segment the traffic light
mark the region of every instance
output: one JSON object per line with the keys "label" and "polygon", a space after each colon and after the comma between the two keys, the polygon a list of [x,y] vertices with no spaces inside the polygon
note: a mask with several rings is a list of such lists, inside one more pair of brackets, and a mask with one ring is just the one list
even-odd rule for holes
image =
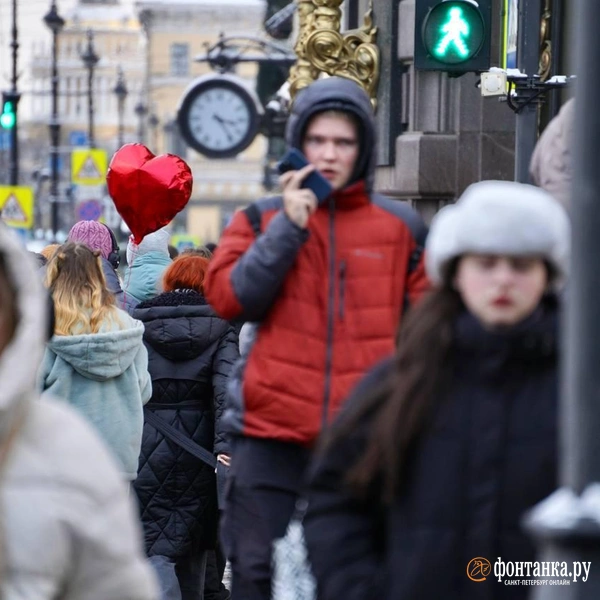
{"label": "traffic light", "polygon": [[415,68],[422,70],[434,70],[445,71],[455,76],[468,72],[490,70],[491,18],[491,0],[416,0],[415,13]]}
{"label": "traffic light", "polygon": [[17,110],[18,94],[11,92],[3,92],[2,96],[3,98],[3,108],[2,113],[0,116],[0,126],[6,130],[11,130],[15,127],[17,120]]}

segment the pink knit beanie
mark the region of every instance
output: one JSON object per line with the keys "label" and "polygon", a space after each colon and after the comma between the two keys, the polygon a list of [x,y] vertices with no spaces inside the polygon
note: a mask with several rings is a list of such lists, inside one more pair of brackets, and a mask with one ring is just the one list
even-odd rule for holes
{"label": "pink knit beanie", "polygon": [[68,241],[78,243],[82,243],[92,250],[100,252],[103,258],[107,259],[112,250],[112,240],[109,232],[106,226],[99,222],[88,220],[77,222],[71,229],[68,235]]}

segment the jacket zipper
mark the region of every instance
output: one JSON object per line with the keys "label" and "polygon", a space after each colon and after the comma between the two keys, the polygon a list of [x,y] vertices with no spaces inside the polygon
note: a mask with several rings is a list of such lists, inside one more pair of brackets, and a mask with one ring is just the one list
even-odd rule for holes
{"label": "jacket zipper", "polygon": [[346,260],[341,260],[339,268],[339,284],[340,290],[339,313],[339,318],[342,322],[344,320],[345,310],[345,290],[346,268]]}
{"label": "jacket zipper", "polygon": [[335,288],[336,263],[335,240],[335,224],[334,220],[335,210],[335,198],[329,197],[329,292],[327,322],[327,337],[324,390],[323,414],[322,416],[323,428],[327,427],[328,419],[328,410],[330,398],[331,380],[331,373],[333,354],[333,343]]}

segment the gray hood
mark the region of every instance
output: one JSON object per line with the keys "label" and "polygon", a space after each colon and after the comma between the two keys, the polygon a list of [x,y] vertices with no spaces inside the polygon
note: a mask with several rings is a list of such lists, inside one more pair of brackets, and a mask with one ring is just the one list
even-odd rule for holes
{"label": "gray hood", "polygon": [[119,319],[127,325],[125,329],[115,329],[92,334],[61,336],[54,336],[47,345],[54,353],[72,366],[74,370],[90,380],[102,381],[117,377],[127,370],[133,362],[142,344],[144,329],[143,323],[132,318],[124,312],[119,310]]}
{"label": "gray hood", "polygon": [[5,258],[8,273],[16,292],[19,321],[15,335],[0,357],[0,444],[3,442],[15,419],[31,398],[37,386],[37,371],[43,355],[47,329],[47,296],[40,280],[37,265],[13,233],[0,222],[0,252]]}
{"label": "gray hood", "polygon": [[371,191],[373,185],[375,166],[375,145],[376,141],[375,126],[375,118],[370,100],[365,90],[351,80],[340,77],[331,77],[318,80],[307,87],[300,90],[294,102],[291,114],[286,125],[286,141],[289,146],[301,150],[303,134],[309,121],[315,114],[328,110],[338,110],[353,113],[362,125],[362,129],[360,133],[361,147],[355,171],[349,183],[350,185],[361,179],[365,179],[367,191]]}
{"label": "gray hood", "polygon": [[572,98],[561,109],[557,116],[551,121],[542,134],[533,153],[530,166],[530,173],[534,182],[551,194],[568,210],[571,203],[571,189],[573,177],[572,146],[572,140],[575,116],[575,102]]}

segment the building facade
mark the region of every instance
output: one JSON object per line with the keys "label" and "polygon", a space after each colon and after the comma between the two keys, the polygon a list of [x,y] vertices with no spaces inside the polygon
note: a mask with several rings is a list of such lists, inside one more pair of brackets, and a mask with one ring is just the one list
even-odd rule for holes
{"label": "building facade", "polygon": [[[207,159],[185,145],[178,134],[176,123],[177,109],[185,90],[193,80],[212,71],[209,64],[195,60],[206,54],[207,48],[217,42],[221,33],[230,36],[256,35],[261,30],[264,6],[260,0],[176,0],[167,4],[160,0],[141,0],[134,5],[144,31],[146,64],[145,79],[141,101],[147,107],[148,117],[143,127],[144,139],[154,153],[171,152],[183,157],[193,170],[194,182],[192,199],[184,211],[178,216],[175,229],[184,229],[203,243],[216,242],[222,230],[235,210],[262,195],[262,163],[266,144],[260,135],[251,146],[233,159],[225,160]],[[236,74],[243,78],[249,86],[254,87],[257,71],[256,64],[246,63],[239,66]]]}
{"label": "building facade", "polygon": [[[497,98],[482,98],[478,86],[478,75],[472,73],[453,78],[444,73],[429,71],[418,71],[414,69],[415,0],[373,0],[373,20],[378,29],[378,44],[381,55],[381,68],[378,100],[378,119],[381,148],[375,187],[392,197],[413,201],[427,220],[445,203],[455,200],[469,184],[484,179],[512,180],[515,176],[515,145],[522,142],[516,136],[516,117],[505,102],[499,102]],[[536,60],[537,71],[544,78],[559,73],[568,73],[567,37],[570,25],[564,0],[492,0],[491,66],[506,66],[507,53],[523,54],[524,42],[523,31],[509,31],[508,17],[512,10],[513,24],[517,23],[527,1],[530,9],[534,3],[537,19],[528,32],[528,43],[533,39],[539,50]],[[554,92],[548,96],[545,104],[537,110],[537,134],[558,111],[565,94]],[[346,0],[347,26],[357,28],[369,6],[367,0]],[[506,44],[508,33],[514,34],[513,48]]]}
{"label": "building facade", "polygon": [[[132,8],[123,6],[114,0],[81,0],[75,7],[63,15],[66,23],[58,38],[59,112],[62,135],[62,145],[70,147],[72,140],[87,142],[89,125],[88,86],[88,71],[82,59],[88,45],[88,32],[92,32],[94,50],[99,59],[95,69],[92,83],[94,135],[97,146],[111,153],[117,149],[119,120],[118,99],[114,91],[121,69],[128,92],[124,105],[123,122],[126,142],[137,140],[135,101],[142,89],[144,81],[143,42],[139,23]],[[51,38],[46,39],[35,46],[31,67],[31,93],[29,97],[32,125],[47,124],[51,113]]]}

